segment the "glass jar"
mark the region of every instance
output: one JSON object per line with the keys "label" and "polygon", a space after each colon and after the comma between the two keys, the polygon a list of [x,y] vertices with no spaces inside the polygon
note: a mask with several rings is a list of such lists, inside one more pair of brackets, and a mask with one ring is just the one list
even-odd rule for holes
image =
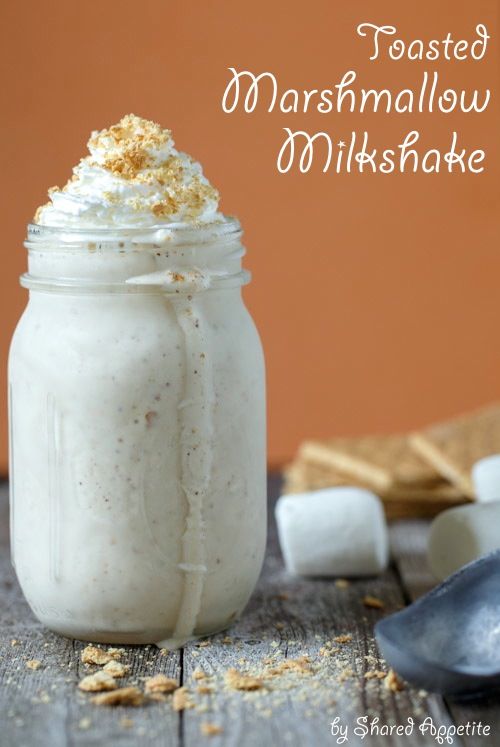
{"label": "glass jar", "polygon": [[266,531],[264,362],[258,334],[241,298],[241,287],[250,277],[242,268],[241,228],[236,220],[202,226],[173,225],[160,228],[89,231],[28,226],[29,271],[20,281],[30,292],[30,300],[14,334],[9,363],[10,456],[12,557],[19,581],[32,611],[48,628],[70,637],[108,643],[156,643],[171,649],[192,638],[225,629],[241,614],[255,585],[262,565]]}

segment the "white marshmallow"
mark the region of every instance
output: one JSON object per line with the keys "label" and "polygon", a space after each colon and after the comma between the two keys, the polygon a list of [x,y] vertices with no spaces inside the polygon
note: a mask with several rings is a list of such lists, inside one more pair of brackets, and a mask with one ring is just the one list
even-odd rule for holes
{"label": "white marshmallow", "polygon": [[428,560],[430,568],[437,578],[442,580],[467,563],[491,551],[500,548],[500,501],[481,504],[472,504],[448,509],[435,518],[431,526],[428,544]]}
{"label": "white marshmallow", "polygon": [[494,454],[477,461],[472,468],[472,480],[476,497],[478,501],[483,502],[500,500],[500,454]]}
{"label": "white marshmallow", "polygon": [[389,552],[388,532],[382,503],[376,495],[364,489],[353,487],[338,487],[306,493],[281,496],[276,505],[276,516],[279,539],[287,570],[298,575],[325,576],[361,576],[378,574],[387,567]]}

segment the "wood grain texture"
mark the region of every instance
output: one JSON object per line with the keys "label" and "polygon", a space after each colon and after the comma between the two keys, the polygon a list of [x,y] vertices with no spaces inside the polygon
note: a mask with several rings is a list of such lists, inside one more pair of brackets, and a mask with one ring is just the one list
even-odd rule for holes
{"label": "wood grain texture", "polygon": [[[392,543],[397,565],[377,579],[353,581],[347,588],[338,588],[331,580],[301,579],[286,575],[279,552],[270,501],[270,529],[266,562],[257,589],[242,620],[228,631],[205,642],[192,642],[182,650],[164,656],[153,647],[126,647],[125,660],[132,665],[132,680],[162,671],[186,686],[196,707],[176,714],[169,703],[153,703],[140,708],[100,708],[90,704],[87,696],[77,690],[77,683],[85,671],[79,657],[84,644],[54,635],[35,620],[19,590],[8,556],[6,487],[0,490],[0,747],[56,747],[97,745],[179,747],[208,744],[220,747],[321,747],[337,743],[330,733],[330,723],[337,717],[350,729],[348,745],[407,747],[432,745],[436,742],[415,732],[412,736],[356,738],[353,731],[357,717],[380,718],[381,724],[404,724],[409,716],[420,722],[430,714],[437,724],[465,723],[469,719],[483,718],[499,735],[498,703],[446,704],[439,697],[420,693],[409,687],[398,693],[389,692],[382,681],[363,677],[368,670],[383,669],[373,638],[373,624],[384,614],[391,612],[432,585],[423,557],[426,522],[400,522],[392,527]],[[265,676],[270,666],[263,663],[271,656],[277,664],[309,655],[315,674],[280,679]],[[238,692],[225,686],[224,674],[230,667],[263,675],[265,687],[255,692]],[[340,653],[323,658],[319,651],[336,636],[349,633],[353,640],[338,646]],[[499,741],[460,739],[453,742],[460,747],[494,747]],[[366,593],[384,600],[385,610],[366,609],[362,600]],[[220,735],[204,736],[201,729],[208,724],[222,728]],[[25,668],[28,659],[39,659],[43,664],[36,672]],[[209,678],[197,681],[192,674],[201,669]],[[198,693],[199,684],[212,688],[212,693]],[[272,497],[278,493],[278,481],[271,481]],[[342,681],[346,669],[354,672]]]}

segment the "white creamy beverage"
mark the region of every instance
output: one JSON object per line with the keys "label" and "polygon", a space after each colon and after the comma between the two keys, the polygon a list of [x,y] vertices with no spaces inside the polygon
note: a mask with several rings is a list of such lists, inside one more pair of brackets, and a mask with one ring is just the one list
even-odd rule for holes
{"label": "white creamy beverage", "polygon": [[229,626],[242,612],[254,587],[262,565],[266,526],[264,366],[259,337],[241,298],[241,286],[249,277],[241,268],[240,224],[218,212],[218,195],[191,158],[174,150],[170,132],[130,114],[115,126],[91,136],[90,154],[79,163],[65,188],[49,190],[50,202],[39,210],[28,232],[29,272],[21,279],[31,298],[15,332],[9,362],[12,552],[17,574],[29,604],[39,619],[53,630],[76,638],[113,643],[153,643],[170,648]]}

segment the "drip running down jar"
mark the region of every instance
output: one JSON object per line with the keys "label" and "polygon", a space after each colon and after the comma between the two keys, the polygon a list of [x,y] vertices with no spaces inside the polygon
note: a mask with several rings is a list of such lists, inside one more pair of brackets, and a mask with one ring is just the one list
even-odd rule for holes
{"label": "drip running down jar", "polygon": [[239,617],[254,587],[262,565],[266,533],[264,363],[258,334],[241,298],[241,286],[249,280],[242,266],[241,228],[235,219],[221,223],[140,229],[73,230],[34,225],[28,229],[29,272],[20,279],[31,298],[13,337],[9,365],[11,528],[13,560],[21,587],[35,615],[50,629],[70,637],[108,643],[153,643],[173,649],[191,638],[223,630]]}

